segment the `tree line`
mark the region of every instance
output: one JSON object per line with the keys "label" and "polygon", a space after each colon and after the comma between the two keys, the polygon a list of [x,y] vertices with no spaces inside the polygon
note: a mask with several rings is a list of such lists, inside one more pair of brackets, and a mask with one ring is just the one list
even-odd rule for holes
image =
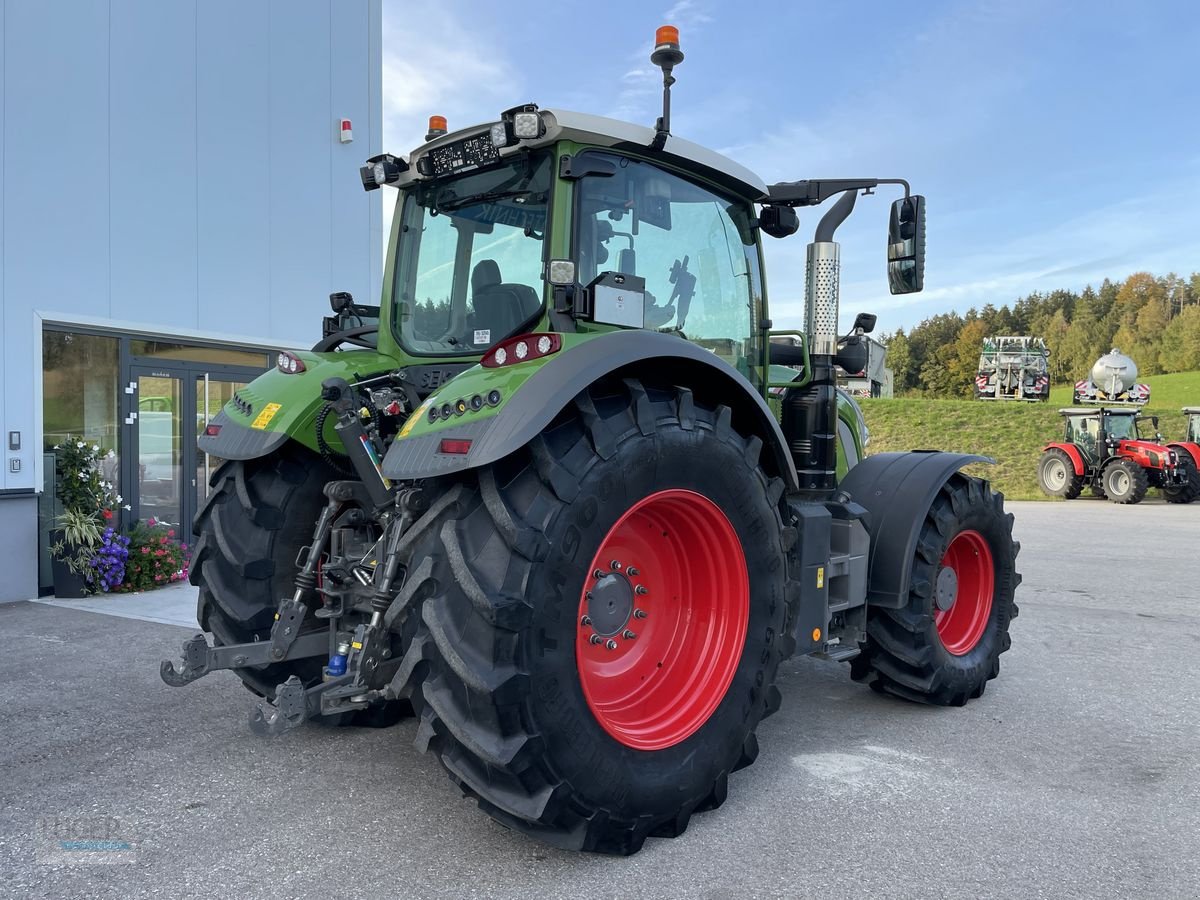
{"label": "tree line", "polygon": [[981,309],[970,308],[964,316],[956,312],[934,315],[908,330],[900,329],[879,338],[888,348],[887,365],[893,370],[895,392],[940,397],[970,397],[984,339],[996,335],[1031,335],[1043,338],[1050,352],[1049,371],[1054,383],[1071,383],[1084,378],[1098,357],[1115,346],[1134,360],[1141,376],[1200,369],[1200,271],[1185,279],[1173,273],[1161,277],[1140,271],[1117,283],[1106,278],[1097,290],[1090,285],[1079,292],[1063,290],[1031,294],[998,308],[989,303]]}

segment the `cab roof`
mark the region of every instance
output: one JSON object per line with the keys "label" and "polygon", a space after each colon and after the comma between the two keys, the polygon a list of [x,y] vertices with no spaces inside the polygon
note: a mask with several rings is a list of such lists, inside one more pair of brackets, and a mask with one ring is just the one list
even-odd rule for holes
{"label": "cab roof", "polygon": [[1135,416],[1140,415],[1140,409],[1128,407],[1077,407],[1073,408],[1063,408],[1058,411],[1060,415],[1085,415],[1087,414],[1096,415],[1103,413],[1110,415],[1131,415]]}
{"label": "cab roof", "polygon": [[[762,201],[767,198],[768,187],[760,177],[742,165],[715,151],[673,135],[667,137],[663,150],[655,151],[650,147],[656,133],[652,128],[601,116],[556,109],[540,109],[546,132],[538,139],[528,139],[499,151],[502,157],[519,152],[523,148],[550,146],[559,141],[566,140],[640,154],[646,157],[699,175],[750,201]],[[414,149],[410,157],[411,169],[401,181],[410,181],[416,178],[416,161],[432,148],[452,143],[477,134],[487,134],[493,123],[489,122],[447,133]]]}

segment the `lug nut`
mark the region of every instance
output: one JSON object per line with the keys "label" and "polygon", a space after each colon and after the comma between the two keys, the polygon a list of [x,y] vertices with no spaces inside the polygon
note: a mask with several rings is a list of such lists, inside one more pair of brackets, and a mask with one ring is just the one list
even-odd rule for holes
{"label": "lug nut", "polygon": [[627,629],[623,631],[623,637],[627,640],[634,640],[637,635],[631,630]]}
{"label": "lug nut", "polygon": [[604,572],[599,569],[595,569],[593,573],[593,578],[598,580],[604,576]]}
{"label": "lug nut", "polygon": [[637,619],[643,619],[647,618],[647,613],[643,610],[639,608],[634,610],[634,617]]}
{"label": "lug nut", "polygon": [[611,568],[616,571],[620,571],[623,567],[621,563],[617,560],[613,560],[609,563]]}
{"label": "lug nut", "polygon": [[616,650],[618,646],[617,642],[615,640],[610,638],[605,645],[608,650]]}
{"label": "lug nut", "polygon": [[644,595],[648,594],[648,589],[643,585],[637,585],[635,589],[635,593],[639,595]]}
{"label": "lug nut", "polygon": [[635,577],[640,574],[640,570],[633,566],[630,566],[627,570],[627,574],[631,577]]}
{"label": "lug nut", "polygon": [[593,596],[592,592],[588,591],[585,595],[585,599],[589,601],[593,600]]}
{"label": "lug nut", "polygon": [[603,639],[597,634],[592,634],[589,639],[589,642],[594,645],[602,643]]}
{"label": "lug nut", "polygon": [[585,627],[591,625],[592,621],[589,615],[585,615],[581,617],[580,622],[581,626]]}

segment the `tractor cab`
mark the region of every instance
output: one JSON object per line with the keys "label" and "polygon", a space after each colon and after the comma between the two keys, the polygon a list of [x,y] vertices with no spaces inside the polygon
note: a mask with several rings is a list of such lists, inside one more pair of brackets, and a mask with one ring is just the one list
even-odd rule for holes
{"label": "tractor cab", "polygon": [[1188,416],[1188,426],[1185,440],[1190,443],[1196,443],[1200,444],[1200,407],[1185,407],[1182,411]]}

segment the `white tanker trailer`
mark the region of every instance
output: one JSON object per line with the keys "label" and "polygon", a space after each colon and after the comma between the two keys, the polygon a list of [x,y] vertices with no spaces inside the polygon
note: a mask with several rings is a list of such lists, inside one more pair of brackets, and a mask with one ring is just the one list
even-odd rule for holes
{"label": "white tanker trailer", "polygon": [[1073,400],[1076,405],[1081,403],[1145,405],[1150,399],[1150,386],[1136,381],[1138,370],[1132,359],[1115,348],[1100,357],[1092,367],[1087,379],[1075,382]]}

